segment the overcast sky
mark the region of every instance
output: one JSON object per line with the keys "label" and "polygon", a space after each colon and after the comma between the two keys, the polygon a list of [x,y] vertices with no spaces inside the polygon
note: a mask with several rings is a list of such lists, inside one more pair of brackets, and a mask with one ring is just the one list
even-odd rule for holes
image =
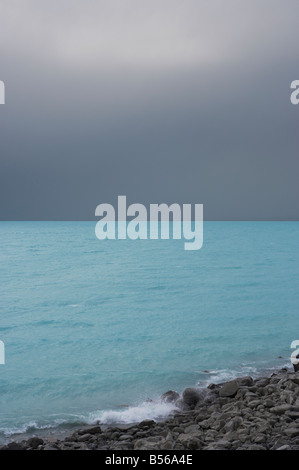
{"label": "overcast sky", "polygon": [[44,0],[0,0],[0,78],[6,84],[6,104],[0,106],[0,220],[95,220],[95,206],[104,202],[116,204],[117,195],[126,195],[129,203],[203,203],[205,220],[298,220],[299,183],[299,107],[290,103],[290,83],[299,77],[299,0]]}

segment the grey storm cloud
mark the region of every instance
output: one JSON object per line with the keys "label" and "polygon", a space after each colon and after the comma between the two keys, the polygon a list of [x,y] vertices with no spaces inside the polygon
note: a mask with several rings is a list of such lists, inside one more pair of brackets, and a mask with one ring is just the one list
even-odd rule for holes
{"label": "grey storm cloud", "polygon": [[299,5],[297,0],[226,0],[197,1],[159,0],[61,0],[43,1],[0,0],[0,78],[6,85],[6,104],[0,107],[0,216],[2,220],[76,219],[93,221],[95,207],[102,202],[116,202],[117,195],[126,194],[129,202],[152,203],[161,202],[204,203],[204,219],[271,220],[293,220],[298,218],[298,138],[299,108],[290,104],[290,82],[299,78],[297,45],[299,38],[298,21]]}

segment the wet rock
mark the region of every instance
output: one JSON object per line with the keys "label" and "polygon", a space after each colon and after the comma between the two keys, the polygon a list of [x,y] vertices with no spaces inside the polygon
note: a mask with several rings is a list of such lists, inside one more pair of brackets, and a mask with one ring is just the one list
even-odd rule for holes
{"label": "wet rock", "polygon": [[100,426],[93,426],[95,427],[87,428],[86,431],[87,433],[91,434],[95,435],[93,434],[98,434],[102,433],[102,430]]}
{"label": "wet rock", "polygon": [[43,439],[36,437],[31,437],[27,442],[28,446],[32,449],[37,449],[38,447],[39,446],[44,444],[44,443]]}
{"label": "wet rock", "polygon": [[226,382],[221,388],[219,392],[219,396],[222,397],[234,397],[236,394],[239,388],[239,385],[237,380],[231,380],[233,381]]}
{"label": "wet rock", "polygon": [[253,385],[254,382],[252,377],[248,376],[243,376],[245,377],[241,377],[235,380],[237,381],[237,382],[240,387],[248,386],[248,387]]}
{"label": "wet rock", "polygon": [[185,403],[185,401],[181,398],[177,400],[175,404],[176,404],[176,406],[181,410],[179,411],[185,412],[183,411],[187,411],[191,408]]}
{"label": "wet rock", "polygon": [[185,404],[191,408],[193,408],[200,402],[204,401],[204,399],[206,395],[206,391],[201,389],[193,388],[189,387],[184,390],[182,395],[182,399]]}
{"label": "wet rock", "polygon": [[262,378],[255,380],[255,382],[254,382],[257,387],[262,388],[266,387],[270,382],[270,379],[268,378]]}
{"label": "wet rock", "polygon": [[1,450],[25,450],[25,447],[20,443],[14,441],[7,444],[7,445],[1,448]]}
{"label": "wet rock", "polygon": [[164,401],[168,403],[175,403],[180,397],[179,393],[178,393],[175,391],[170,390],[162,395],[161,398]]}
{"label": "wet rock", "polygon": [[156,424],[154,420],[152,420],[146,419],[148,420],[144,420],[138,424],[138,427],[141,428],[149,428],[155,426],[155,424]]}
{"label": "wet rock", "polygon": [[[297,364],[293,364],[294,370],[296,372],[298,372],[299,370],[299,362],[298,360],[298,363]],[[298,354],[296,357],[297,360],[298,358],[299,361],[299,356]]]}

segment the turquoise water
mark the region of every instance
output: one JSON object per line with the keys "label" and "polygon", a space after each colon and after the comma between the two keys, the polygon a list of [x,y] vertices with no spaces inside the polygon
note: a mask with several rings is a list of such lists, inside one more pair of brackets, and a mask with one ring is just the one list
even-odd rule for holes
{"label": "turquoise water", "polygon": [[204,245],[200,251],[183,251],[183,240],[97,240],[94,222],[0,222],[1,253],[0,258],[0,339],[5,343],[6,365],[0,365],[0,438],[18,432],[86,422],[130,422],[150,417],[159,418],[169,413],[171,407],[160,402],[158,397],[170,388],[181,392],[185,387],[225,380],[236,375],[257,375],[285,365],[290,366],[291,341],[299,339],[298,242],[299,222],[204,222]]}

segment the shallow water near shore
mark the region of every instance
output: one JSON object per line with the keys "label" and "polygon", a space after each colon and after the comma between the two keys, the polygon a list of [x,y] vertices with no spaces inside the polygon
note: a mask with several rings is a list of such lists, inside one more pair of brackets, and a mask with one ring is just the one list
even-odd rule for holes
{"label": "shallow water near shore", "polygon": [[159,396],[170,389],[182,392],[185,387],[221,382],[237,376],[262,375],[286,365],[290,366],[291,342],[299,338],[298,308],[299,304],[298,282],[299,222],[204,222],[204,245],[200,251],[186,252],[183,248],[183,240],[114,240],[99,241],[94,234],[95,222],[0,222],[1,253],[0,258],[1,295],[0,300],[0,340],[5,343],[6,365],[0,365],[0,440],[17,433],[36,433],[61,430],[87,423],[129,423],[149,418],[162,419],[171,411],[171,405],[160,403]]}

